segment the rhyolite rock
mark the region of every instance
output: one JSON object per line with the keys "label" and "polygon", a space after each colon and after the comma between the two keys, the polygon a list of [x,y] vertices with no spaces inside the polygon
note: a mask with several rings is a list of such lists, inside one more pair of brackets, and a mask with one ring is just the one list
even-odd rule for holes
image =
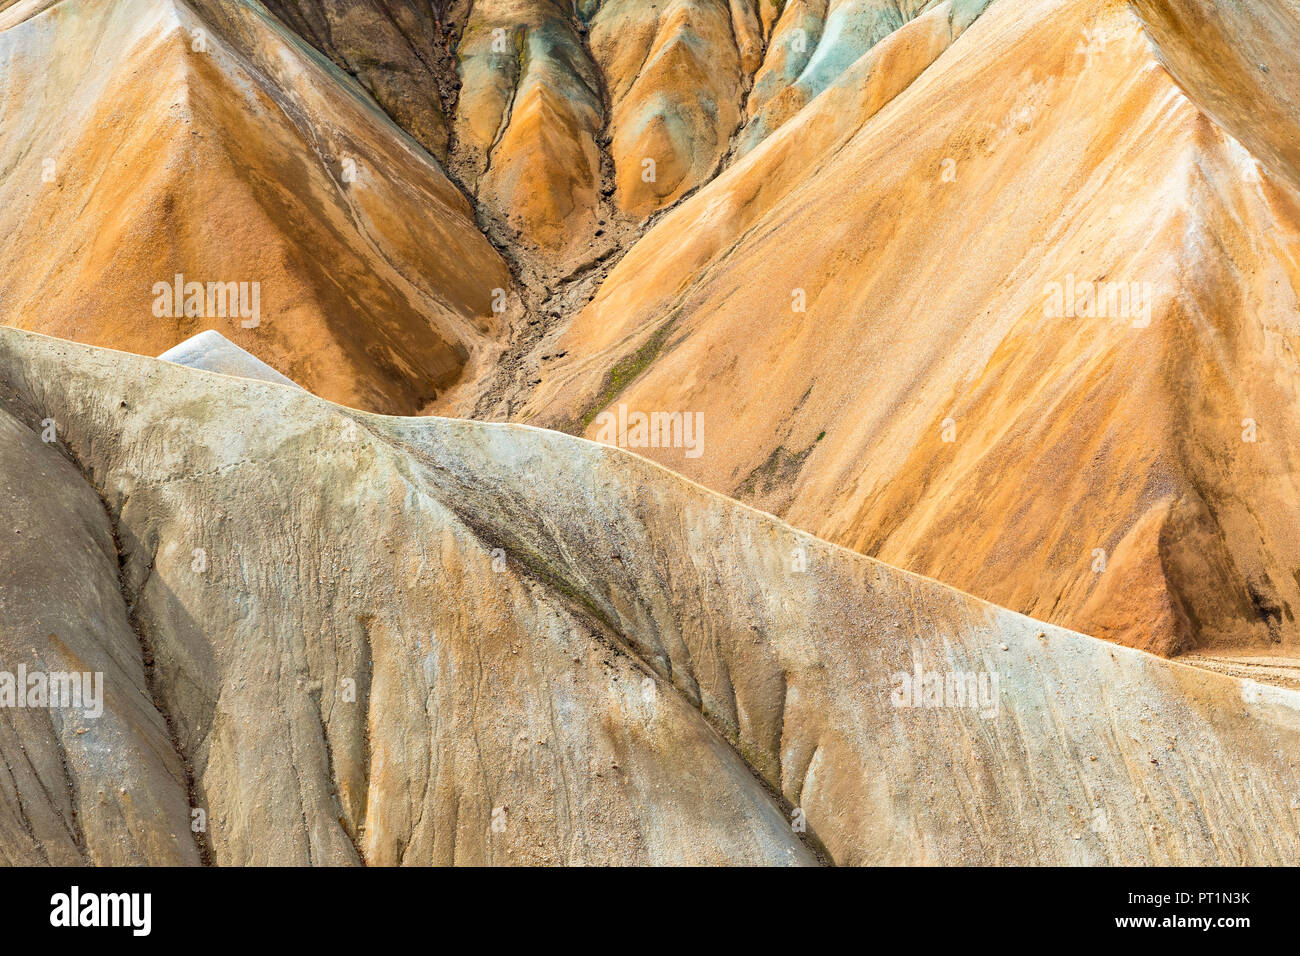
{"label": "rhyolite rock", "polygon": [[1300,24],[1284,2],[1220,5],[1191,0],[1099,5],[1085,0],[996,2],[964,30],[955,5],[934,6],[883,39],[812,102],[652,228],[615,267],[594,298],[555,338],[516,419],[596,437],[602,410],[699,412],[716,440],[696,459],[671,446],[643,452],[705,485],[748,501],[816,534],[1039,618],[1167,655],[1190,649],[1300,648],[1300,520],[1294,476],[1300,469],[1300,370],[1292,343],[1300,326],[1293,236],[1300,232],[1299,99],[1290,49],[1300,42]]}
{"label": "rhyolite rock", "polygon": [[[0,536],[0,608],[20,628],[1,645],[5,657],[105,670],[105,715],[28,711],[0,722],[0,850],[12,862],[481,863],[1296,863],[1300,693],[1181,665],[1038,622],[827,543],[621,450],[526,426],[378,416],[342,408],[300,391],[0,328],[0,492],[11,500]],[[934,707],[927,675],[977,676],[979,696]],[[57,422],[55,441],[41,441],[45,421]]]}
{"label": "rhyolite rock", "polygon": [[493,364],[506,337],[513,290],[509,267],[476,226],[473,208],[432,157],[384,114],[364,90],[256,3],[178,3],[171,0],[66,0],[39,13],[23,2],[0,12],[0,64],[7,90],[0,113],[0,314],[7,325],[155,356],[210,327],[306,389],[350,406],[414,414],[474,374],[479,363]]}

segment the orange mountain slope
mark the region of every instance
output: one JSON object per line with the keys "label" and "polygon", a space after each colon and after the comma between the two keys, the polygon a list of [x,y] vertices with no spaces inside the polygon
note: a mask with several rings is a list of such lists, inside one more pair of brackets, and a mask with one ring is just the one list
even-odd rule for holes
{"label": "orange mountain slope", "polygon": [[[709,438],[703,455],[647,447],[643,453],[825,537],[1048,621],[1165,653],[1192,646],[1298,643],[1300,522],[1297,518],[1297,233],[1295,72],[1284,52],[1300,43],[1300,23],[1287,3],[1257,4],[1250,14],[1188,0],[1141,3],[1035,0],[994,4],[894,99],[872,98],[869,55],[851,87],[829,89],[742,160],[659,223],[618,265],[593,301],[549,347],[558,354],[517,418],[598,435],[600,410],[703,412]],[[1226,47],[1239,32],[1270,35],[1236,59],[1188,39],[1203,19]],[[893,36],[898,55],[936,44],[922,18]],[[1261,109],[1273,118],[1268,132],[1247,132]]]}
{"label": "orange mountain slope", "polygon": [[[28,1],[0,12],[0,69],[7,81],[0,112],[0,315],[8,325],[154,355],[211,327],[312,391],[350,406],[413,413],[497,350],[501,316],[493,312],[494,290],[512,287],[505,263],[477,229],[469,203],[429,156],[327,61],[253,4],[206,4],[202,19],[187,4],[161,0],[68,0],[51,6]],[[207,284],[243,283],[223,303]]]}

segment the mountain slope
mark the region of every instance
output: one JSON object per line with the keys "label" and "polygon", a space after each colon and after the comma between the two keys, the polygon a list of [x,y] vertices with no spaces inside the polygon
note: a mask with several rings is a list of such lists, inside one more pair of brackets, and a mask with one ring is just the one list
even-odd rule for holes
{"label": "mountain slope", "polygon": [[[359,407],[414,413],[499,351],[505,316],[492,310],[513,288],[507,265],[478,231],[468,202],[423,150],[390,122],[357,86],[253,3],[201,3],[202,19],[186,3],[167,0],[68,0],[50,7],[20,3],[0,14],[0,67],[7,80],[0,111],[0,312],[6,324],[155,355],[210,327],[315,393]],[[198,296],[169,294],[177,282],[203,284]],[[216,298],[208,284],[237,283],[226,300]]]}
{"label": "mountain slope", "polygon": [[109,865],[194,864],[201,858],[189,836],[190,806],[182,763],[175,751],[164,719],[151,702],[142,651],[119,592],[116,544],[101,502],[78,471],[38,438],[45,426],[29,430],[7,413],[13,393],[6,382],[0,389],[0,524],[0,610],[7,624],[0,631],[0,661],[10,680],[24,666],[30,671],[88,671],[103,674],[103,714],[94,718],[58,709],[19,708],[9,699],[0,710],[0,863],[7,865],[71,865],[83,861]]}
{"label": "mountain slope", "polygon": [[441,3],[398,3],[376,0],[264,0],[267,9],[360,82],[381,108],[441,161],[447,159],[448,133],[443,101],[444,89],[454,71],[449,61],[439,8]]}
{"label": "mountain slope", "polygon": [[[89,620],[130,616],[157,714],[131,718],[154,731],[164,721],[183,760],[160,761],[170,780],[158,793],[190,793],[208,821],[193,850],[218,863],[816,862],[815,849],[835,863],[1295,862],[1300,695],[1168,662],[1039,623],[828,544],[615,449],[520,426],[377,417],[336,407],[296,390],[0,329],[0,420],[23,454],[0,459],[9,488],[37,467],[58,496],[42,496],[32,537],[0,537],[4,605],[23,607],[36,656],[87,629]],[[998,674],[988,709],[895,706],[898,672]],[[73,546],[86,550],[80,595],[96,581],[102,607],[50,602],[37,571]],[[140,661],[122,632],[117,650],[125,671],[109,674],[109,713],[125,721],[141,703]],[[91,834],[94,845],[159,842],[151,860],[174,859],[166,817],[149,817],[131,833]],[[60,746],[27,727],[0,741],[6,766],[17,766],[16,743],[56,759]],[[106,790],[104,769],[68,760],[73,793]],[[108,725],[91,721],[79,746],[98,749]],[[57,442],[37,441],[44,420],[56,422]],[[23,840],[0,829],[11,859]],[[40,791],[20,779],[22,799]],[[134,799],[134,783],[111,783]]]}
{"label": "mountain slope", "polygon": [[[906,86],[988,1],[880,0],[777,6],[764,0],[676,0],[662,8],[618,2],[558,5],[546,0],[416,3],[410,0],[223,2],[212,0],[23,0],[2,9],[0,50],[10,82],[1,113],[0,196],[6,207],[0,321],[77,340],[156,355],[226,318],[223,335],[306,388],[353,406],[399,413],[510,407],[547,357],[547,337],[585,303],[652,218],[708,182],[831,83],[852,84],[854,61],[922,18],[928,24],[920,43],[884,63],[890,74],[872,87],[884,99]],[[184,294],[185,283],[246,285],[243,313]],[[94,55],[96,71],[44,71],[49,58],[78,63]],[[158,298],[179,275],[180,304]]]}
{"label": "mountain slope", "polygon": [[611,246],[596,234],[603,212],[600,192],[604,173],[599,142],[604,121],[601,81],[579,31],[586,28],[558,4],[539,0],[481,0],[471,5],[457,48],[461,92],[457,105],[453,168],[476,196],[487,216],[504,224],[501,240],[509,243],[515,256],[539,269],[565,275]]}
{"label": "mountain slope", "polygon": [[[945,11],[925,13],[858,62],[851,85],[833,86],[712,183],[666,217],[619,263],[590,305],[547,348],[555,356],[514,418],[599,436],[601,410],[702,412],[711,438],[698,459],[674,447],[644,452],[706,485],[752,502],[826,538],[1058,624],[1167,654],[1190,647],[1296,646],[1300,525],[1297,521],[1297,258],[1300,206],[1284,132],[1251,134],[1257,158],[1232,134],[1261,103],[1284,131],[1297,129],[1293,77],[1282,53],[1300,26],[1281,0],[1251,8],[1281,32],[1257,51],[1264,68],[1228,74],[1227,57],[1189,52],[1189,34],[1145,23],[1209,15],[1196,0],[1129,3],[1039,0],[994,4],[954,40]],[[1210,76],[1184,90],[1158,59],[1189,76]],[[1082,291],[1089,284],[1108,300],[1104,315]],[[1219,22],[1219,40],[1246,25]],[[895,95],[894,80],[923,72]]]}
{"label": "mountain slope", "polygon": [[484,230],[527,273],[545,287],[581,274],[634,242],[645,220],[711,180],[737,153],[751,149],[840,76],[869,49],[919,15],[942,8],[963,29],[989,0],[801,0],[783,5],[764,0],[677,0],[661,5],[615,0],[561,4],[546,0],[490,0],[420,3],[403,0],[371,0],[345,5],[329,0],[275,0],[268,5],[284,22],[361,82],[383,108],[445,164],[476,201]]}

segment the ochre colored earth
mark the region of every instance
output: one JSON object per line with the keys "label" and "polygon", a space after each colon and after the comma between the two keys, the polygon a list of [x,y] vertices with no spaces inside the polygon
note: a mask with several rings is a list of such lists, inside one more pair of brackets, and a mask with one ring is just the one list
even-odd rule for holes
{"label": "ochre colored earth", "polygon": [[[0,0],[0,707],[0,864],[1288,864],[1299,862],[1300,624],[1300,9],[1290,0],[132,0]],[[102,674],[102,714],[9,706],[5,677],[17,668]],[[933,676],[948,677],[948,700],[925,700]],[[991,696],[951,699],[967,677]]]}

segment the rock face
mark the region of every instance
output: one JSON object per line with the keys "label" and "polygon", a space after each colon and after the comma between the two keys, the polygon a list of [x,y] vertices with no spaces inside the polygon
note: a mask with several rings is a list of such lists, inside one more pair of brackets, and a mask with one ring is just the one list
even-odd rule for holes
{"label": "rock face", "polygon": [[0,65],[7,87],[0,130],[0,309],[6,323],[67,338],[155,355],[210,327],[313,392],[356,407],[413,414],[499,352],[503,313],[493,312],[494,296],[503,303],[513,284],[505,263],[478,231],[468,202],[424,150],[399,131],[356,86],[254,3],[206,4],[201,18],[190,5],[169,0],[68,0],[44,10],[27,1],[0,13]]}
{"label": "rock face", "polygon": [[866,53],[917,17],[934,12],[949,24],[951,34],[960,34],[988,5],[991,0],[794,0],[783,7],[772,29],[771,51],[756,76],[749,102],[750,116],[740,137],[739,152],[745,154],[832,85],[854,85],[854,78],[845,75]]}
{"label": "rock face", "polygon": [[[515,409],[536,374],[548,337],[585,303],[654,217],[700,188],[831,84],[848,81],[856,60],[921,15],[934,21],[923,45],[873,86],[891,97],[939,53],[930,35],[940,18],[954,37],[984,8],[983,0],[920,3],[889,0],[777,5],[761,0],[677,0],[663,4],[537,1],[275,0],[267,4],[210,0],[23,0],[0,9],[0,49],[10,87],[0,144],[5,234],[0,304],[5,323],[94,344],[157,355],[212,324],[233,343],[310,390],[348,405],[389,413]],[[111,51],[94,72],[44,70],[51,56],[74,64],[100,49]],[[214,294],[234,281],[243,307]]]}
{"label": "rock face", "polygon": [[708,486],[750,501],[826,538],[1046,620],[1165,654],[1187,648],[1296,647],[1300,526],[1295,511],[1300,373],[1295,359],[1300,213],[1295,146],[1300,120],[1294,58],[1300,24],[1287,4],[1216,5],[1188,0],[1101,4],[1076,0],[995,3],[971,25],[952,7],[933,7],[876,45],[817,99],[653,228],[614,269],[592,302],[547,347],[555,356],[516,419],[598,436],[600,410],[702,412],[715,441],[696,459],[673,447],[644,452]]}
{"label": "rock face", "polygon": [[[1037,622],[826,543],[619,450],[528,427],[367,415],[328,404],[295,388],[208,375],[171,364],[0,329],[0,486],[19,525],[0,536],[0,608],[23,625],[4,650],[35,662],[105,669],[104,718],[5,716],[0,742],[7,791],[0,849],[8,859],[235,863],[794,863],[1279,863],[1296,861],[1300,694],[1187,667]],[[976,709],[900,698],[901,673],[997,675]],[[189,845],[191,807],[205,811],[207,828]],[[72,792],[77,812],[47,797]]]}
{"label": "rock face", "polygon": [[166,723],[152,701],[139,643],[120,592],[116,542],[102,502],[74,465],[41,440],[42,423],[21,423],[12,416],[14,393],[7,383],[0,387],[0,512],[3,516],[0,551],[0,610],[7,624],[0,631],[0,666],[12,680],[22,667],[30,672],[86,672],[102,674],[102,713],[94,718],[59,708],[17,708],[0,693],[0,864],[13,865],[94,863],[112,865],[176,865],[199,863],[199,854],[189,835],[190,809],[183,764],[172,743]]}
{"label": "rock face", "polygon": [[593,20],[592,49],[609,82],[612,105],[611,146],[617,171],[617,201],[624,210],[643,218],[709,180],[727,152],[730,137],[741,121],[746,84],[761,58],[762,35],[752,6],[723,0],[675,0],[662,4],[645,4],[630,0],[606,0]]}

